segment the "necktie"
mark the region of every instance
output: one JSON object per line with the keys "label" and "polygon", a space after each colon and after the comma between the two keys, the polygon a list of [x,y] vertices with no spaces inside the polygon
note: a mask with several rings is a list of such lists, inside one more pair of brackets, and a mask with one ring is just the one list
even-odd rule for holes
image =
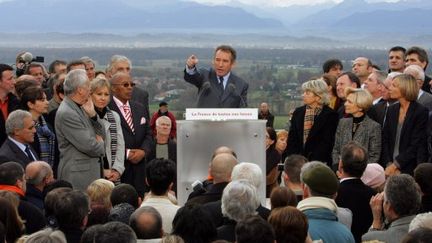
{"label": "necktie", "polygon": [[224,84],[223,86],[224,78],[223,76],[220,76],[218,77],[219,81],[219,86],[220,86],[223,91],[224,89]]}
{"label": "necktie", "polygon": [[28,157],[31,161],[34,161],[34,159],[30,150],[29,145],[25,145],[25,151]]}
{"label": "necktie", "polygon": [[125,115],[125,119],[132,132],[134,132],[134,128],[133,123],[131,111],[129,106],[125,105],[124,104],[123,108]]}

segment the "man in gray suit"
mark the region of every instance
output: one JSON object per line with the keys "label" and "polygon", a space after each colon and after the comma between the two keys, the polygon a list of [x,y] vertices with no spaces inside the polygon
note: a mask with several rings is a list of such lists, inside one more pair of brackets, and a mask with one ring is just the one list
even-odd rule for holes
{"label": "man in gray suit", "polygon": [[247,98],[248,84],[242,79],[231,72],[236,62],[236,51],[230,46],[223,45],[216,48],[212,64],[213,64],[213,68],[209,70],[203,69],[197,69],[198,59],[195,55],[191,55],[186,62],[186,68],[184,71],[184,77],[185,81],[194,85],[198,88],[198,93],[197,108],[232,108],[247,107]]}
{"label": "man in gray suit", "polygon": [[103,139],[103,130],[102,126],[99,122],[92,102],[90,98],[90,83],[85,70],[71,70],[67,75],[64,82],[64,89],[65,97],[63,101],[60,105],[56,114],[55,125],[60,153],[60,161],[58,169],[58,179],[66,180],[72,183],[74,189],[85,190],[90,183],[96,179],[101,178],[101,169],[100,158],[104,156],[105,152],[105,147]]}
{"label": "man in gray suit", "polygon": [[[377,240],[385,242],[400,242],[403,237],[408,233],[409,225],[412,220],[416,215],[421,205],[421,196],[417,188],[416,181],[409,175],[405,174],[401,174],[389,177],[384,189],[384,192],[376,195],[371,198],[370,203],[373,215],[373,222],[371,227],[367,233],[362,236],[362,241],[368,241]],[[390,224],[386,229],[382,217],[382,213]]]}
{"label": "man in gray suit", "polygon": [[424,106],[425,107],[430,111],[432,111],[432,94],[422,90],[422,87],[425,80],[425,75],[424,71],[421,67],[416,64],[412,64],[412,65],[407,66],[404,71],[404,74],[408,74],[412,76],[416,79],[418,86],[419,92],[417,102]]}

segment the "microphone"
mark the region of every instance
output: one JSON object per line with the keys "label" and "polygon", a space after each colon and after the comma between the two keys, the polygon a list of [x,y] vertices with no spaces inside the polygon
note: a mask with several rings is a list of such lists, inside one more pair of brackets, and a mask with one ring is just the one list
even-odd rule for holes
{"label": "microphone", "polygon": [[239,96],[240,100],[240,103],[238,107],[236,108],[245,107],[246,107],[246,103],[241,95],[242,94],[236,94],[236,88],[235,84],[231,83],[229,85],[228,83],[227,89],[230,94],[235,96]]}
{"label": "microphone", "polygon": [[33,56],[30,52],[26,52],[22,54],[20,58],[26,63],[28,63],[32,62],[33,58]]}
{"label": "microphone", "polygon": [[203,83],[201,87],[201,95],[207,95],[209,92],[211,88],[211,85],[209,81],[207,81]]}

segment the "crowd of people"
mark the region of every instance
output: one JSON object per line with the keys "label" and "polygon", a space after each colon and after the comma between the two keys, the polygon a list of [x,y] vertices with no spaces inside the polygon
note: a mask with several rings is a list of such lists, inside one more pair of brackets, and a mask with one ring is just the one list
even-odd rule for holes
{"label": "crowd of people", "polygon": [[[432,174],[430,129],[432,122],[429,118],[432,107],[431,80],[425,73],[428,63],[427,51],[419,47],[389,49],[389,70],[383,71],[365,56],[354,59],[351,71],[344,72],[341,60],[331,59],[323,64],[323,76],[302,83],[304,105],[293,110],[289,129],[277,131],[273,128],[274,118],[269,104],[263,102],[259,108],[259,119],[267,120],[265,134],[266,167],[264,172],[256,163],[240,162],[234,149],[224,146],[216,148],[210,158],[208,174],[189,196],[184,206],[177,204],[177,172],[176,120],[165,102],[160,102],[158,110],[151,115],[148,104],[148,93],[133,82],[131,61],[125,56],[113,55],[104,71],[96,71],[96,63],[89,56],[68,62],[55,59],[47,69],[41,64],[24,62],[19,54],[16,60],[17,72],[7,64],[0,65],[0,242],[261,242],[424,242],[432,237]],[[236,62],[236,52],[231,46],[216,47],[211,70],[198,68],[198,58],[193,54],[185,61],[184,80],[197,87],[197,108],[234,108],[247,107],[248,83],[231,72]],[[258,191],[266,187],[266,204],[260,199]]]}

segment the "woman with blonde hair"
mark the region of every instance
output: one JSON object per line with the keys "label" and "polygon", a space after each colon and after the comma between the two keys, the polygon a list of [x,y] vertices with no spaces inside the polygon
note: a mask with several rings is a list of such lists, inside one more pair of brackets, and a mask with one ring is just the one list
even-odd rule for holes
{"label": "woman with blonde hair", "polygon": [[322,80],[310,80],[302,84],[304,106],[296,108],[292,116],[288,139],[287,155],[298,154],[305,156],[310,161],[317,160],[325,163],[331,166],[332,162],[331,154],[334,143],[335,133],[338,123],[338,114],[328,106],[329,102],[329,97],[327,84]]}
{"label": "woman with blonde hair", "polygon": [[125,144],[119,116],[115,111],[111,111],[108,107],[110,100],[110,85],[108,81],[104,79],[95,79],[91,81],[91,97],[95,107],[95,110],[102,121],[105,131],[106,136],[105,139],[105,149],[106,151],[103,163],[103,175],[106,179],[116,183],[120,181],[120,178],[125,169],[124,163],[125,153]]}
{"label": "woman with blonde hair", "polygon": [[111,193],[114,188],[114,183],[108,180],[104,179],[97,179],[90,184],[87,188],[87,193],[89,197],[90,201],[90,205],[91,211],[88,217],[88,221],[87,226],[90,226],[95,224],[106,223],[108,220],[108,216],[112,207],[110,199]]}
{"label": "woman with blonde hair", "polygon": [[417,102],[417,99],[419,90],[415,78],[410,75],[403,74],[395,76],[389,89],[390,97],[400,102],[388,107],[387,113],[382,135],[383,136],[382,145],[382,164],[387,165],[385,172],[387,176],[402,173],[406,173],[412,175],[414,170],[419,163],[423,163],[428,161],[427,139],[428,121],[428,110]]}
{"label": "woman with blonde hair", "polygon": [[365,148],[367,151],[369,156],[368,163],[375,163],[379,162],[381,151],[381,125],[367,116],[366,113],[372,105],[373,99],[370,93],[364,89],[347,88],[345,91],[346,102],[344,104],[346,113],[351,115],[353,117],[344,118],[340,120],[336,131],[335,142],[332,153],[333,161],[333,168],[337,168],[339,162],[339,158],[343,146],[349,142],[354,141]]}

